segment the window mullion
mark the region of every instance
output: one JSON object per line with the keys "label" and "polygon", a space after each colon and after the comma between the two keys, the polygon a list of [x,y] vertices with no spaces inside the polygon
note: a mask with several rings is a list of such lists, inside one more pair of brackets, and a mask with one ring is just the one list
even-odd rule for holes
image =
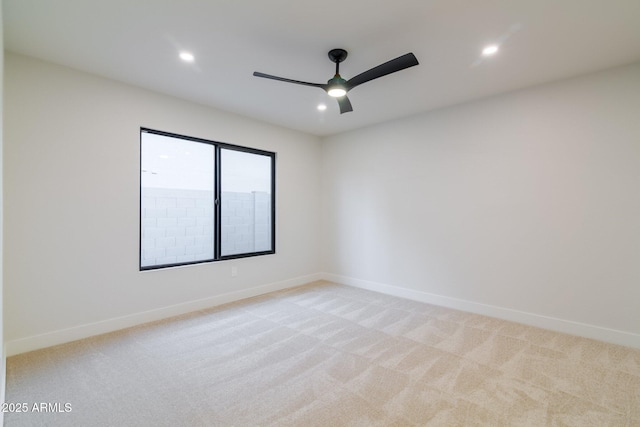
{"label": "window mullion", "polygon": [[221,195],[221,153],[220,146],[216,144],[215,147],[215,154],[214,158],[215,164],[214,172],[215,170],[214,195],[214,248],[214,260],[220,260],[221,254],[221,208],[222,204]]}

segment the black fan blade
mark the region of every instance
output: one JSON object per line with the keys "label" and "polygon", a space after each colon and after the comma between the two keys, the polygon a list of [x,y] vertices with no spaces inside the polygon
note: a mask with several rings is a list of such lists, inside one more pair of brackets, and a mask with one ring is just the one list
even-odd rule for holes
{"label": "black fan blade", "polygon": [[254,71],[253,76],[271,79],[286,82],[292,83],[309,86],[323,88],[323,90],[326,85],[327,84],[322,84],[312,83],[295,80],[284,78],[266,74],[259,72],[255,72]]}
{"label": "black fan blade", "polygon": [[404,55],[377,66],[354,77],[347,81],[346,86],[350,90],[359,85],[384,76],[420,64],[413,53],[408,53]]}
{"label": "black fan blade", "polygon": [[341,97],[336,98],[340,108],[340,113],[342,114],[344,113],[353,111],[352,106],[349,100],[346,95]]}

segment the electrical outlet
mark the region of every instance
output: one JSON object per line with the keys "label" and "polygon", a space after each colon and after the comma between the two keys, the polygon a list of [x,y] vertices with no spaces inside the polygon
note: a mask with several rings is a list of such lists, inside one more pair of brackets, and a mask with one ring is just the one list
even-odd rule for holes
{"label": "electrical outlet", "polygon": [[231,277],[236,277],[238,275],[238,271],[236,266],[232,266],[231,269]]}

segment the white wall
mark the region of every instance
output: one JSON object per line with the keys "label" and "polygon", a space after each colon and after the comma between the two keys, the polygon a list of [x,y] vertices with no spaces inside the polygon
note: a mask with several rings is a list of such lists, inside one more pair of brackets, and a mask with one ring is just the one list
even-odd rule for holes
{"label": "white wall", "polygon": [[[320,142],[318,138],[266,124],[8,52],[5,57],[5,242],[10,251],[5,252],[5,321],[8,352],[12,354],[258,293],[315,280],[320,269],[319,240]],[[277,152],[277,247],[278,254],[149,272],[138,272],[139,200],[139,130],[140,126]],[[231,266],[237,267],[238,277],[231,277]]]}
{"label": "white wall", "polygon": [[[4,341],[4,311],[3,307],[4,303],[3,292],[3,256],[4,252],[3,225],[3,212],[4,208],[3,199],[3,141],[4,128],[3,124],[4,80],[4,55],[3,32],[0,28],[0,124],[0,402],[5,402],[6,366],[6,355]],[[2,13],[3,5],[2,0],[0,0],[0,23],[4,21]],[[3,425],[3,412],[0,410],[0,425]]]}
{"label": "white wall", "polygon": [[412,117],[329,138],[323,143],[324,270],[335,280],[497,316],[640,347],[640,63]]}
{"label": "white wall", "polygon": [[[9,355],[316,279],[320,270],[337,281],[640,347],[640,186],[640,64],[517,92],[327,138],[323,143],[316,138],[14,54],[5,55],[4,238],[8,250],[4,252],[5,336]],[[139,273],[138,269],[139,126],[269,150],[277,152],[277,255]],[[238,267],[238,277],[231,277],[231,266]]]}

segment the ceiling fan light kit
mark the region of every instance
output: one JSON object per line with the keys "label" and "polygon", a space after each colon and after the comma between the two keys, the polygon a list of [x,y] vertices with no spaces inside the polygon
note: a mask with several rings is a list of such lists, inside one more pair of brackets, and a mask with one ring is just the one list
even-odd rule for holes
{"label": "ceiling fan light kit", "polygon": [[347,92],[345,88],[341,85],[340,84],[336,84],[331,86],[332,87],[327,90],[328,95],[332,97],[338,98],[339,97],[345,96]]}
{"label": "ceiling fan light kit", "polygon": [[408,53],[366,71],[348,80],[343,79],[339,73],[339,64],[345,60],[348,54],[346,50],[342,49],[333,49],[328,52],[329,59],[336,64],[335,75],[326,84],[312,83],[274,76],[259,72],[253,72],[254,76],[291,83],[321,88],[337,100],[341,114],[348,112],[353,111],[351,104],[347,96],[347,92],[359,85],[384,76],[420,64],[413,53]]}

